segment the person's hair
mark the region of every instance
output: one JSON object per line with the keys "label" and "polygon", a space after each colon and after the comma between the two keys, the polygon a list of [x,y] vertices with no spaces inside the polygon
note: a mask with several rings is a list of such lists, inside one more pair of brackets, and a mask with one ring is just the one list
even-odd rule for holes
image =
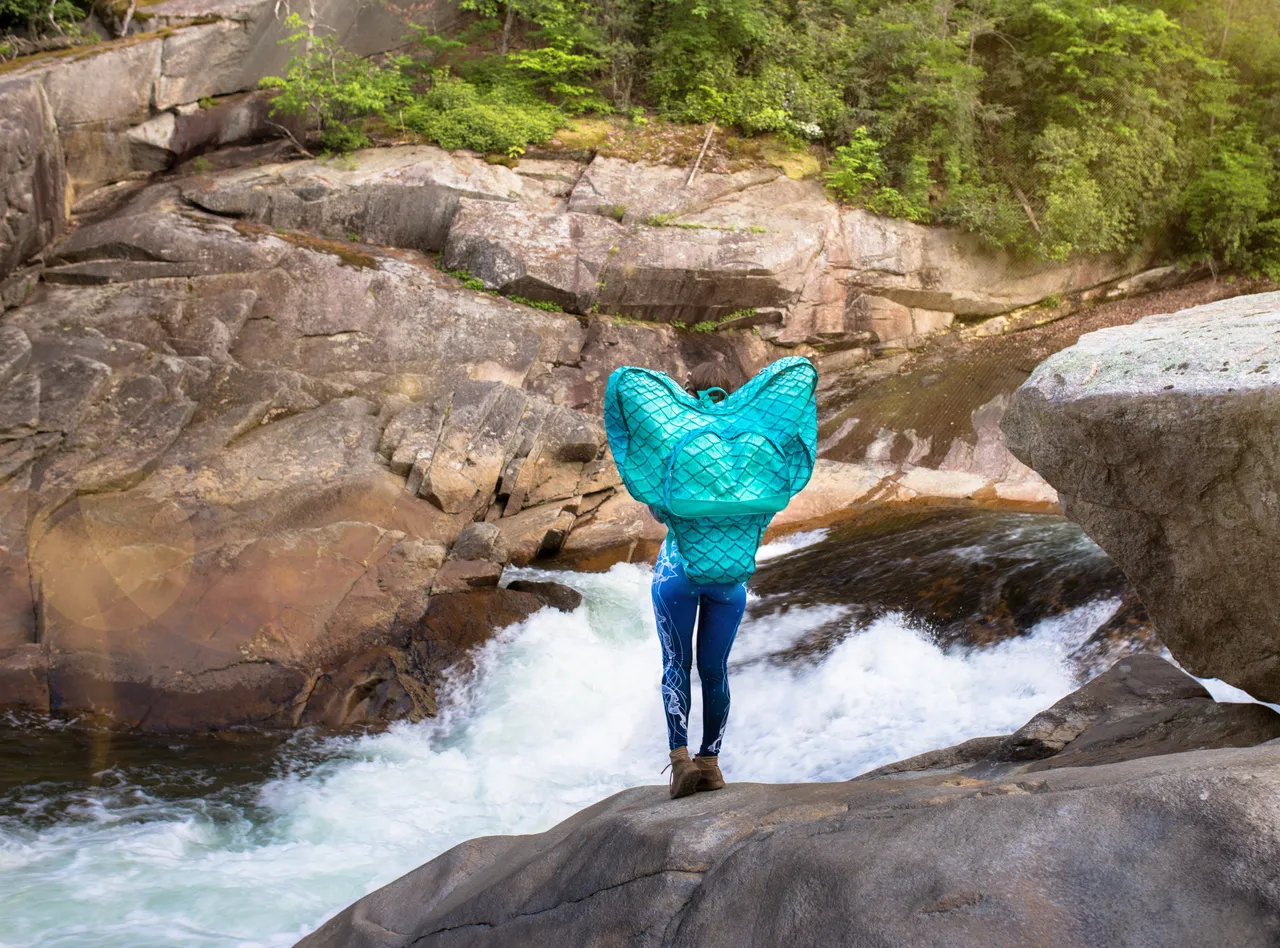
{"label": "person's hair", "polygon": [[736,374],[726,362],[720,361],[705,361],[693,367],[688,376],[686,390],[695,395],[699,392],[712,388],[720,388],[727,394],[732,393],[738,386]]}

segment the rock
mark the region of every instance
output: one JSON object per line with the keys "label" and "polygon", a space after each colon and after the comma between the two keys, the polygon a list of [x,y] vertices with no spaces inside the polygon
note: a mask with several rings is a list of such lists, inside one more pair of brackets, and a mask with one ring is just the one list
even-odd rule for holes
{"label": "rock", "polygon": [[469,523],[459,534],[450,552],[451,558],[461,560],[485,560],[500,564],[507,562],[507,552],[502,541],[501,531],[494,523]]}
{"label": "rock", "polygon": [[28,643],[9,647],[0,647],[0,710],[33,710],[47,714],[50,709],[50,698],[48,684],[47,656],[38,644]]}
{"label": "rock", "polygon": [[487,587],[496,587],[499,583],[503,568],[502,563],[495,563],[487,560],[451,559],[445,563],[437,573],[430,592],[435,595],[463,592],[471,589]]}
{"label": "rock", "polygon": [[617,492],[577,522],[560,549],[560,559],[567,568],[586,570],[603,570],[618,562],[644,562],[654,558],[666,533],[666,527],[653,518],[646,505],[637,502],[624,492]]}
{"label": "rock", "polygon": [[[41,83],[28,78],[19,77],[0,82],[0,285],[29,258],[40,251],[61,233],[66,223],[65,162],[52,110]],[[0,310],[19,301],[6,292]]]}
{"label": "rock", "polygon": [[738,784],[673,803],[659,786],[625,790],[539,835],[470,840],[356,903],[299,943],[300,948],[432,945],[469,946],[552,943],[696,946],[700,948],[832,944],[833,933],[856,933],[856,944],[965,947],[1004,943],[1062,948],[1147,945],[1193,948],[1212,943],[1264,947],[1277,938],[1280,896],[1263,884],[1276,857],[1277,816],[1272,802],[1280,787],[1280,746],[1192,752],[1091,767],[1062,768],[1021,780],[921,777],[783,786]]}
{"label": "rock", "polygon": [[134,122],[148,116],[153,93],[153,85],[159,73],[162,59],[163,41],[153,40],[105,46],[91,53],[66,59],[43,71],[41,75],[58,127],[62,129],[79,124],[118,121]]}
{"label": "rock", "polygon": [[[70,183],[80,194],[136,173],[166,167],[165,146],[156,136],[157,129],[135,134],[132,127],[207,97],[254,90],[263,76],[281,73],[292,51],[280,42],[289,31],[271,0],[248,0],[244,2],[165,0],[147,5],[147,25],[158,29],[45,55],[36,55],[15,63],[16,76],[42,83],[49,97],[66,156]],[[400,47],[408,24],[425,20],[438,30],[457,20],[458,12],[446,4],[401,0],[371,5],[322,0],[311,7],[317,22],[325,25],[346,49],[367,56]],[[216,136],[206,142],[235,140]]]}
{"label": "rock", "polygon": [[582,594],[570,587],[561,583],[545,581],[515,580],[508,584],[506,588],[519,592],[526,592],[534,595],[547,605],[564,612],[573,612],[584,602]]}
{"label": "rock", "polygon": [[[7,386],[12,379],[27,366],[30,360],[31,346],[29,339],[23,331],[15,326],[0,325],[0,386]],[[5,416],[0,412],[0,420]]]}
{"label": "rock", "polygon": [[425,676],[409,664],[402,650],[388,647],[378,647],[361,654],[343,664],[339,669],[325,674],[316,682],[300,719],[302,725],[320,725],[332,728],[384,725],[399,720],[417,721],[437,713],[435,690],[425,683]]}
{"label": "rock", "polygon": [[447,593],[434,595],[426,612],[412,632],[413,653],[421,668],[429,675],[437,675],[446,668],[464,660],[468,651],[487,641],[493,632],[524,620],[542,607],[542,601],[532,593],[499,588],[496,584],[482,588],[461,589]]}
{"label": "rock", "polygon": [[[537,447],[579,483],[584,456],[597,454],[599,425],[542,401],[526,421],[527,394],[516,388],[536,366],[573,363],[583,339],[577,321],[457,289],[435,272],[392,257],[347,255],[345,247],[238,226],[176,204],[171,187],[136,193],[112,217],[82,227],[53,254],[52,278],[1,323],[6,380],[0,424],[0,648],[20,648],[12,691],[60,714],[87,713],[152,731],[261,726],[373,724],[430,713],[433,683],[416,657],[427,645],[408,634],[428,608],[430,590],[453,583],[444,552],[466,524],[405,490],[405,475],[429,465],[426,409],[449,404],[455,392],[491,393],[507,419],[512,451]],[[498,490],[507,453],[488,451],[497,429],[481,424],[449,433],[442,456],[469,449],[490,467],[477,504],[482,510]],[[501,565],[486,562],[460,586],[498,582]]]}
{"label": "rock", "polygon": [[695,229],[641,226],[604,269],[599,297],[600,309],[610,313],[668,321],[696,322],[726,317],[740,310],[789,306],[798,295],[820,243],[820,237],[811,233],[757,233],[749,230]]}
{"label": "rock", "polygon": [[607,262],[618,253],[627,236],[623,228],[611,220],[588,214],[539,211],[516,205],[502,205],[463,198],[459,203],[444,249],[443,262],[447,268],[466,270],[488,287],[506,295],[553,303],[572,313],[589,314],[600,291],[601,274]]}
{"label": "rock", "polygon": [[496,382],[473,382],[462,385],[451,396],[447,416],[429,466],[424,470],[420,492],[431,503],[450,514],[472,515],[487,508],[494,498],[494,492],[504,467],[514,452],[528,398],[521,390]]}
{"label": "rock", "polygon": [[847,508],[866,499],[879,488],[884,489],[894,473],[893,468],[880,464],[857,464],[837,462],[818,458],[809,484],[791,499],[786,508],[777,514],[770,524],[776,528],[818,519]]}
{"label": "rock", "polygon": [[250,24],[233,20],[221,20],[179,30],[164,38],[160,56],[160,69],[155,79],[151,107],[160,110],[210,97],[237,92],[252,87],[257,77],[246,74],[245,62],[253,50],[252,28]]}
{"label": "rock", "polygon": [[556,555],[564,545],[564,536],[574,524],[574,516],[564,511],[564,504],[551,503],[532,508],[496,521],[511,562],[518,566],[526,565],[538,558]]}
{"label": "rock", "polygon": [[480,198],[492,202],[530,201],[536,206],[546,194],[538,180],[522,177],[502,165],[492,165],[468,154],[453,154],[431,146],[404,146],[357,151],[344,163],[306,161],[244,169],[193,180],[182,189],[186,199],[207,210],[278,227],[295,228],[342,241],[352,233],[369,242],[430,251],[444,249],[451,222],[462,198]]}
{"label": "rock", "polygon": [[903,305],[965,316],[992,315],[1054,295],[1065,295],[1110,281],[1135,270],[1134,262],[1110,256],[1091,257],[1063,263],[1026,263],[984,249],[978,236],[947,228],[928,227],[901,220],[880,217],[862,209],[843,213],[841,223],[849,256],[850,280]]}
{"label": "rock", "polygon": [[[213,148],[277,137],[281,134],[278,125],[287,128],[297,137],[302,137],[306,130],[300,118],[281,115],[271,116],[271,96],[264,91],[223,97],[204,106],[184,106],[163,112],[121,133],[128,146],[128,169],[114,172],[123,176],[134,170],[159,171],[170,168],[187,158]],[[229,149],[217,157],[228,154],[235,150]],[[294,146],[285,142],[289,150]]]}
{"label": "rock", "polygon": [[1199,676],[1221,678],[1264,700],[1280,700],[1280,566],[1274,553],[1280,546],[1280,459],[1273,447],[1280,439],[1280,292],[1227,300],[1088,334],[1075,345],[1043,361],[1015,396],[1002,424],[1012,451],[1058,490],[1065,513],[1083,527],[1129,576],[1149,610],[1159,633],[1179,662]]}
{"label": "rock", "polygon": [[162,466],[132,490],[92,494],[63,504],[47,522],[36,521],[31,531],[32,573],[41,591],[41,643],[50,654],[50,687],[55,711],[94,713],[122,723],[158,730],[298,723],[316,671],[381,643],[397,619],[416,620],[439,562],[427,549],[396,549],[401,540],[449,536],[450,527],[413,506],[396,477],[371,462],[376,433],[367,404],[351,398],[259,428],[195,469]]}
{"label": "rock", "polygon": [[945,771],[956,779],[988,778],[997,771],[1003,779],[1056,768],[1093,766],[1153,756],[1224,747],[1247,747],[1280,738],[1280,714],[1259,703],[1217,703],[1197,681],[1156,655],[1141,654],[1124,657],[1107,671],[1033,718],[1011,735],[999,738],[979,738],[953,748],[928,753],[883,767],[862,776],[858,780],[895,775]]}
{"label": "rock", "polygon": [[752,169],[731,174],[704,174],[696,178],[691,188],[684,188],[689,171],[675,166],[628,162],[621,159],[596,156],[575,185],[569,199],[569,212],[603,215],[629,224],[643,221],[657,215],[677,216],[699,210],[718,198],[778,178],[781,173],[775,168]]}

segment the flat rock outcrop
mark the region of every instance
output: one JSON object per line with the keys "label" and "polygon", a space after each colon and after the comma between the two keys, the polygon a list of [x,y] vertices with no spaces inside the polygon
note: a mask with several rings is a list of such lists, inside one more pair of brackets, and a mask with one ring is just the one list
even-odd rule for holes
{"label": "flat rock outcrop", "polygon": [[[778,786],[732,783],[721,791],[670,801],[663,787],[634,788],[597,803],[543,834],[472,839],[354,904],[299,943],[300,948],[373,948],[531,944],[656,946],[901,945],[959,948],[1000,945],[1197,948],[1202,945],[1270,946],[1280,934],[1280,894],[1271,881],[1280,846],[1280,745],[1162,753],[1067,758],[1071,748],[1106,729],[1109,698],[1119,699],[1115,724],[1201,700],[1197,684],[1153,658],[1142,668],[1122,666],[1073,702],[1070,697],[1020,730],[1024,747],[1050,748],[1065,740],[1059,765],[1031,772],[1025,764],[989,765],[985,773],[922,769],[875,774],[843,783]],[[1280,715],[1261,707],[1254,716],[1270,724],[1224,743],[1248,743],[1275,733]]]}
{"label": "flat rock outcrop", "polygon": [[1265,700],[1280,700],[1280,537],[1280,292],[1231,299],[1092,333],[1040,364],[1016,394],[1002,424],[1012,451],[1058,490],[1064,510],[1125,570],[1149,609],[1160,636],[1181,663],[1200,676],[1221,678]]}

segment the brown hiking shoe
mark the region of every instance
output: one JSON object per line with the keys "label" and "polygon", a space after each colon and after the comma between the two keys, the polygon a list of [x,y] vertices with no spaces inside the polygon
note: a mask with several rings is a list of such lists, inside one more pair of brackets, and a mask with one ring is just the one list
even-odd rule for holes
{"label": "brown hiking shoe", "polygon": [[699,779],[696,789],[700,791],[709,791],[723,788],[725,784],[723,776],[718,766],[718,756],[699,756],[695,757],[693,762],[698,769]]}
{"label": "brown hiking shoe", "polygon": [[692,794],[698,789],[701,778],[701,772],[696,764],[690,758],[686,746],[670,751],[670,765],[672,772],[670,784],[670,796],[674,799]]}

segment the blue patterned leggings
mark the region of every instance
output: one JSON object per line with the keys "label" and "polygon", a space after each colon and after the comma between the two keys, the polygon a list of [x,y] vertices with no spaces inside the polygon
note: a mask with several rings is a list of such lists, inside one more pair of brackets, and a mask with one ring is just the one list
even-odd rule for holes
{"label": "blue patterned leggings", "polygon": [[688,718],[691,701],[690,675],[694,657],[694,624],[698,620],[696,658],[702,689],[703,725],[702,755],[718,755],[723,737],[730,703],[727,675],[728,657],[745,609],[746,583],[702,585],[693,584],[686,576],[679,556],[668,539],[661,549],[653,576],[652,595],[664,666],[662,690],[671,749],[687,745]]}

